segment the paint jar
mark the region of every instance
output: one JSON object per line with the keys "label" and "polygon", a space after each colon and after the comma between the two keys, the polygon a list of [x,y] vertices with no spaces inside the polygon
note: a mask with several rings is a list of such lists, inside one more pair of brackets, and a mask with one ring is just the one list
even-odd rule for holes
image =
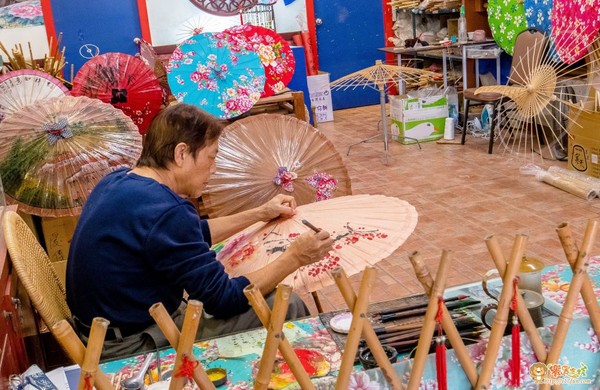
{"label": "paint jar", "polygon": [[[379,366],[373,355],[370,348],[363,348],[359,353],[359,359],[364,369],[371,369]],[[397,361],[398,353],[396,349],[390,346],[382,345],[382,349],[383,348],[387,356],[390,363],[394,363]]]}

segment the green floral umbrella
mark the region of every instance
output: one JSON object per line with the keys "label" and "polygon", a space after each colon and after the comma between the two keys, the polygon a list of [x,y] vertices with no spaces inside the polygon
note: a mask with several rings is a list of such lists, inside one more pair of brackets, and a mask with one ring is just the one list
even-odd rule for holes
{"label": "green floral umbrella", "polygon": [[39,101],[7,116],[0,126],[0,171],[6,195],[12,203],[18,203],[21,211],[35,215],[55,217],[59,216],[78,215],[89,193],[99,180],[108,173],[120,167],[134,165],[141,151],[141,138],[135,125],[122,111],[97,99],[82,97],[64,96]]}
{"label": "green floral umbrella", "polygon": [[488,3],[488,20],[493,37],[500,47],[506,52],[511,55],[513,54],[515,40],[517,35],[527,28],[527,20],[525,12],[525,8],[522,0],[490,0]]}

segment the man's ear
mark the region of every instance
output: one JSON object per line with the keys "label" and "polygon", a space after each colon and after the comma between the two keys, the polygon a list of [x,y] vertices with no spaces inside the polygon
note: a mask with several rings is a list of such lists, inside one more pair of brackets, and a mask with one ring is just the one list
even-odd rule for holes
{"label": "man's ear", "polygon": [[181,142],[176,145],[174,149],[174,157],[173,155],[174,163],[178,166],[182,166],[188,147],[186,143]]}

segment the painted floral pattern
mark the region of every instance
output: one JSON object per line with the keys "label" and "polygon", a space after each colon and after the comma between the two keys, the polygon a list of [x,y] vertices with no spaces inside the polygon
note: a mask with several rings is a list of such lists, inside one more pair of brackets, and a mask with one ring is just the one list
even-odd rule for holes
{"label": "painted floral pattern", "polygon": [[264,69],[257,54],[242,47],[227,34],[221,33],[204,33],[195,36],[183,42],[172,54],[167,70],[168,81],[173,94],[178,101],[196,105],[220,119],[229,119],[240,115],[250,110],[260,97],[265,82]]}
{"label": "painted floral pattern", "polygon": [[[546,308],[558,314],[559,314],[565,301],[569,288],[572,277],[572,272],[569,266],[565,265],[558,265],[554,267],[548,267],[542,274],[542,286],[544,291],[545,303]],[[590,279],[594,281],[594,291],[600,302],[600,256],[590,257],[587,271]],[[580,296],[575,306],[573,314],[579,316],[588,314],[587,310]]]}
{"label": "painted floral pattern", "polygon": [[3,7],[0,8],[0,29],[6,29],[24,27],[42,26],[44,23],[40,0],[29,0],[20,2]]}
{"label": "painted floral pattern", "polygon": [[516,36],[527,28],[527,21],[523,2],[519,0],[490,0],[488,4],[488,20],[492,34],[495,40],[503,50],[512,56],[513,53]]}
{"label": "painted floral pattern", "polygon": [[295,68],[295,61],[293,53],[288,44],[284,39],[272,30],[259,26],[254,26],[249,24],[245,24],[227,29],[225,33],[231,34],[230,40],[234,41],[237,46],[257,53],[265,70],[266,80],[264,90],[261,94],[261,97],[265,97],[282,92],[290,81],[293,75]]}
{"label": "painted floral pattern", "polygon": [[554,0],[553,18],[552,25],[552,36],[554,40],[559,57],[565,62],[569,64],[576,62],[586,54],[589,46],[597,36],[600,28],[600,0]]}

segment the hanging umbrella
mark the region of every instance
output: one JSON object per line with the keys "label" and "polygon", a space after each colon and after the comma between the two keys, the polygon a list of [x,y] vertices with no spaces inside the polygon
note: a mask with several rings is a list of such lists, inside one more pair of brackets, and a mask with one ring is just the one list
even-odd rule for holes
{"label": "hanging umbrella", "polygon": [[278,194],[286,194],[294,196],[299,205],[350,194],[351,184],[348,173],[340,156],[330,141],[320,132],[307,123],[290,116],[263,114],[241,119],[228,126],[219,140],[219,151],[216,161],[216,172],[211,178],[202,196],[203,203],[209,216],[213,217],[229,215],[261,205]]}
{"label": "hanging umbrella", "polygon": [[20,205],[20,209],[27,213],[43,216],[55,216],[78,215],[90,191],[103,176],[119,167],[134,165],[141,151],[141,139],[133,122],[119,110],[99,100],[82,97],[65,96],[41,100],[6,117],[0,125],[0,171],[6,195]]}
{"label": "hanging umbrella", "polygon": [[250,8],[257,4],[257,0],[190,0],[195,6],[208,13],[219,16],[238,15],[245,10]]}
{"label": "hanging umbrella", "polygon": [[196,105],[219,119],[227,119],[238,116],[250,110],[260,97],[265,81],[264,70],[256,53],[240,48],[234,51],[232,49],[236,44],[231,35],[223,33],[218,34],[208,33],[201,33],[187,40],[177,47],[173,53],[167,69],[169,83],[171,89],[178,101]]}
{"label": "hanging umbrella", "polygon": [[[381,119],[384,142],[384,163],[388,165],[388,131],[386,107],[386,92],[390,86],[407,85],[422,85],[439,78],[439,74],[414,68],[383,64],[380,60],[377,60],[374,66],[363,69],[342,77],[330,83],[331,91],[361,88],[371,88],[377,90],[380,94]],[[362,143],[368,140],[364,140],[357,143]]]}
{"label": "hanging umbrella", "polygon": [[265,69],[265,73],[266,79],[264,91],[261,93],[261,97],[267,97],[284,91],[287,85],[291,81],[295,68],[295,59],[288,43],[278,34],[272,30],[264,27],[248,24],[244,24],[224,30],[225,32],[234,35],[235,39],[239,40],[240,46],[259,55],[262,64]]}
{"label": "hanging umbrella", "polygon": [[598,31],[600,28],[600,0],[554,0],[554,5],[552,21],[552,34],[559,57],[566,63],[571,64],[579,60],[585,56],[590,45],[598,35]]}
{"label": "hanging umbrella", "polygon": [[498,45],[506,52],[511,55],[513,54],[514,44],[516,37],[519,33],[527,28],[527,22],[524,5],[522,0],[490,0],[488,3],[488,21],[493,36]]}
{"label": "hanging umbrella", "polygon": [[155,51],[151,44],[139,38],[135,38],[134,41],[138,47],[138,53],[136,56],[139,58],[152,70],[158,81],[162,90],[162,103],[167,106],[168,103],[168,99],[171,93],[167,78],[167,73],[165,65]]}
{"label": "hanging umbrella", "polygon": [[78,72],[73,82],[72,96],[85,96],[99,99],[120,109],[133,120],[139,130],[140,134],[144,134],[148,128],[151,121],[159,112],[163,101],[163,91],[157,78],[149,67],[141,60],[133,56],[121,53],[107,53],[94,57],[85,63]]}
{"label": "hanging umbrella", "polygon": [[291,285],[296,292],[303,293],[316,291],[333,283],[332,279],[328,272],[338,266],[342,266],[348,275],[359,273],[368,265],[372,265],[392,254],[412,234],[417,222],[417,212],[413,206],[402,200],[381,195],[355,195],[330,199],[297,207],[295,215],[290,218],[255,224],[215,247],[217,257],[224,265],[227,272],[233,277],[257,270],[278,258],[299,234],[310,229],[300,221],[306,220],[315,226],[329,232],[334,240],[334,249],[321,261],[301,268],[286,278],[283,283]]}
{"label": "hanging umbrella", "polygon": [[59,96],[63,96],[69,93],[68,89],[57,79],[47,73],[41,71],[29,69],[11,71],[0,77],[0,122],[6,116],[18,110],[39,100]]}

